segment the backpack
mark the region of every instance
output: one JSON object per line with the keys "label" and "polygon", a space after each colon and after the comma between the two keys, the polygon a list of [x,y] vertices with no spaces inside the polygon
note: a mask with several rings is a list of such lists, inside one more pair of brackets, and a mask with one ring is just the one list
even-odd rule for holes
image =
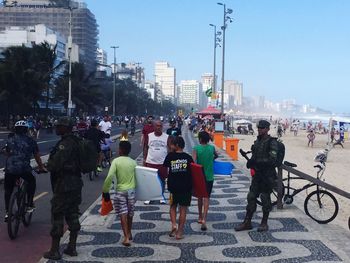
{"label": "backpack", "polygon": [[280,167],[282,164],[284,159],[285,153],[285,146],[282,142],[282,141],[277,138],[273,137],[271,137],[272,140],[276,140],[278,147],[277,156],[276,167]]}
{"label": "backpack", "polygon": [[77,138],[78,145],[79,149],[79,165],[82,173],[86,173],[91,172],[96,170],[97,166],[98,152],[97,152],[95,144],[90,140]]}

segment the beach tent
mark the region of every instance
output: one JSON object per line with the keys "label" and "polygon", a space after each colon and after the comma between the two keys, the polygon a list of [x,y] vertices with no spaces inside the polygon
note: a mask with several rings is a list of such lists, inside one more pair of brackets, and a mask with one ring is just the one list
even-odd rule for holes
{"label": "beach tent", "polygon": [[[329,121],[329,125],[328,140],[329,143],[330,139],[330,133],[331,129],[334,125],[335,124],[339,124],[340,134],[340,138],[338,138],[342,141],[344,141],[345,137],[345,127],[350,125],[350,118],[344,117],[331,117]],[[347,135],[348,137],[348,132]]]}
{"label": "beach tent", "polygon": [[208,115],[212,115],[214,119],[220,119],[221,115],[221,111],[217,109],[212,106],[208,106],[208,107],[200,111],[196,112],[196,114],[200,116],[202,118]]}
{"label": "beach tent", "polygon": [[241,125],[252,124],[252,122],[248,120],[244,119],[239,119],[241,120],[236,120],[232,122],[237,125]]}

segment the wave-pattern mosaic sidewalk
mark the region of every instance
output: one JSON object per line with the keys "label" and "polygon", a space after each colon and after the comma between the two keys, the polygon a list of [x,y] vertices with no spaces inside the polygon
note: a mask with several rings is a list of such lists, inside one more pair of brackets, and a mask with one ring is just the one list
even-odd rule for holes
{"label": "wave-pattern mosaic sidewalk", "polygon": [[[133,228],[133,239],[131,247],[125,247],[121,244],[122,238],[122,233],[119,221],[113,213],[104,218],[99,215],[100,204],[98,200],[86,214],[82,224],[82,230],[79,237],[78,257],[68,257],[64,255],[62,262],[179,262],[269,262],[282,263],[305,262],[349,262],[350,254],[343,250],[341,244],[349,244],[350,238],[348,233],[343,235],[343,241],[333,242],[323,236],[326,231],[330,236],[339,235],[335,229],[319,226],[295,207],[289,207],[285,210],[272,212],[269,222],[270,231],[263,233],[256,232],[256,228],[261,218],[261,207],[258,208],[258,212],[254,219],[254,229],[250,231],[235,232],[232,227],[243,220],[245,212],[246,197],[250,182],[248,177],[239,169],[235,169],[231,177],[216,177],[207,221],[208,231],[201,231],[200,226],[197,222],[197,205],[194,199],[188,213],[184,239],[176,240],[168,236],[170,228],[169,211],[168,205],[145,205],[141,202],[137,202]],[[222,154],[222,160],[227,160]]]}

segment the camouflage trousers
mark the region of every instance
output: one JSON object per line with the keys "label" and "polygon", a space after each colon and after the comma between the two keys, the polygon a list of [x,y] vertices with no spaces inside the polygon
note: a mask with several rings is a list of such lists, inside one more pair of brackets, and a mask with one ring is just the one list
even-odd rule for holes
{"label": "camouflage trousers", "polygon": [[80,214],[79,210],[79,206],[81,203],[81,189],[67,192],[54,193],[53,197],[51,201],[52,208],[51,209],[51,220],[52,226],[50,234],[53,238],[62,237],[64,232],[64,219],[69,227],[67,228],[72,232],[78,232],[81,228],[79,220]]}
{"label": "camouflage trousers", "polygon": [[262,210],[265,214],[266,213],[270,212],[272,209],[271,198],[271,194],[273,189],[276,185],[276,176],[269,176],[259,175],[255,174],[253,178],[247,197],[247,199],[248,203],[246,208],[247,212],[252,214],[256,211],[257,205],[256,199],[260,196],[260,197],[262,204]]}

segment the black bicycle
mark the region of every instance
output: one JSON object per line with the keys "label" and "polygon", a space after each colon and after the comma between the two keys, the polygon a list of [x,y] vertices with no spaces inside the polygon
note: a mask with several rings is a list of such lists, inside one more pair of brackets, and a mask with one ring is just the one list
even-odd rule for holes
{"label": "black bicycle", "polygon": [[[283,199],[284,203],[288,204],[292,204],[294,200],[294,196],[302,191],[315,186],[317,189],[308,194],[304,202],[304,210],[307,215],[317,222],[321,224],[326,224],[334,220],[337,215],[339,210],[339,206],[337,200],[333,194],[314,183],[310,182],[306,184],[300,188],[295,188],[291,186],[291,180],[306,180],[302,178],[297,176],[291,176],[288,170],[288,177],[282,180],[287,183],[284,187],[284,194]],[[317,179],[321,179],[326,167],[324,162],[321,162],[313,167],[317,169]],[[298,166],[296,164],[285,161],[284,165],[294,168]]]}
{"label": "black bicycle", "polygon": [[[20,222],[22,221],[24,226],[27,227],[30,225],[32,219],[33,211],[28,211],[29,202],[27,190],[28,183],[22,178],[18,176],[16,183],[16,185],[10,198],[8,216],[7,224],[8,232],[9,236],[12,240],[16,238],[18,233]],[[33,170],[32,173],[35,176],[40,173],[44,173],[47,171],[37,171]]]}
{"label": "black bicycle", "polygon": [[[294,200],[294,196],[303,191],[315,186],[317,189],[308,194],[304,202],[304,210],[307,215],[317,222],[321,224],[326,224],[334,220],[337,215],[339,210],[339,206],[337,200],[333,194],[322,188],[318,185],[314,183],[310,182],[306,184],[300,188],[295,188],[291,186],[291,180],[306,180],[298,176],[291,176],[290,172],[289,170],[287,178],[283,178],[282,191],[283,202],[286,204],[292,204]],[[325,171],[325,162],[321,161],[321,162],[313,167],[317,169],[317,179],[321,179]],[[277,205],[277,195],[278,197],[277,185],[273,190],[271,197],[271,201],[273,206]],[[296,164],[285,161],[284,165],[294,168],[298,166]],[[241,149],[240,152],[248,161],[248,156],[246,155],[251,152],[245,152]],[[262,205],[260,198],[257,198],[257,204]],[[349,225],[350,223],[350,217],[349,219]]]}

